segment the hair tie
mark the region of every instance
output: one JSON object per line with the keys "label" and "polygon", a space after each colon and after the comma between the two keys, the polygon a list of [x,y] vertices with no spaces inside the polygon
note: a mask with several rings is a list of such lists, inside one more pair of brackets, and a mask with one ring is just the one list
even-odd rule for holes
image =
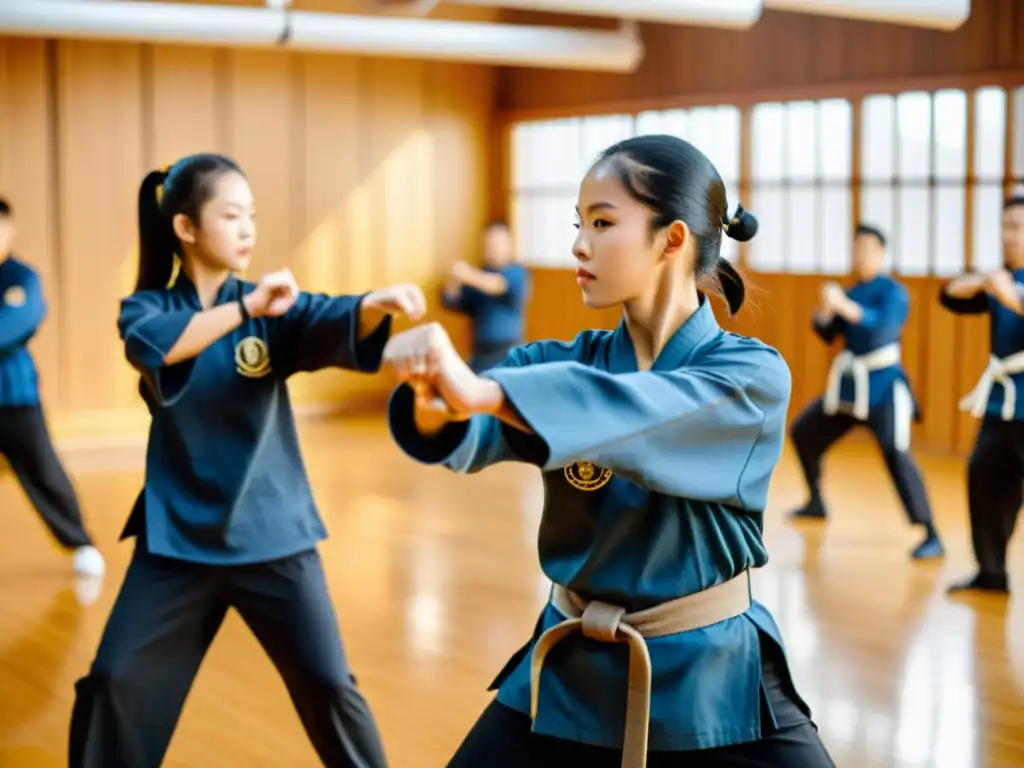
{"label": "hair tie", "polygon": [[732,227],[739,225],[743,215],[745,212],[741,204],[738,204],[736,210],[730,219],[727,215],[723,220],[722,226],[724,231],[728,236]]}

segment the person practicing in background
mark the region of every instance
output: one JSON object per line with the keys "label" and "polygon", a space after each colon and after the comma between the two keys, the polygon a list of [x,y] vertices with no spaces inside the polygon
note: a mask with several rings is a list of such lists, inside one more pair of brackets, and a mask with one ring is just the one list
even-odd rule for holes
{"label": "person practicing in background", "polygon": [[961,402],[960,407],[982,420],[969,460],[967,476],[969,514],[974,552],[979,569],[973,577],[950,587],[952,593],[968,590],[1009,593],[1009,584],[1006,563],[1008,546],[1018,519],[1024,485],[1024,284],[1024,193],[1017,193],[1006,201],[1002,217],[1003,268],[987,274],[968,274],[954,279],[942,287],[940,301],[944,307],[958,314],[990,314],[990,360],[976,387]]}
{"label": "person practicing in background", "polygon": [[[301,293],[288,270],[267,274],[255,286],[233,276],[248,267],[256,239],[252,191],[240,168],[226,156],[205,154],[185,157],[168,170],[148,173],[139,192],[140,260],[136,291],[122,301],[118,325],[128,360],[141,374],[140,391],[152,415],[144,486],[122,536],[136,536],[136,547],[88,675],[78,681],[69,742],[71,768],[134,768],[160,765],[195,675],[229,608],[236,608],[280,672],[307,733],[323,764],[335,768],[380,768],[387,765],[375,722],[349,668],[316,544],[326,537],[303,464],[286,382],[292,374],[334,367],[369,372],[377,371],[395,312],[418,320],[427,306],[419,287],[404,284],[354,297]],[[175,254],[181,267],[174,276]]]}
{"label": "person practicing in background", "polygon": [[40,277],[34,269],[14,256],[11,247],[15,233],[12,207],[8,201],[0,198],[0,345],[0,455],[4,456],[17,477],[30,501],[60,546],[73,554],[73,570],[81,576],[100,577],[105,573],[105,561],[84,526],[76,492],[54,449],[41,402],[37,369],[27,345],[46,318],[47,308]]}
{"label": "person practicing in background", "polygon": [[941,558],[945,552],[933,521],[929,500],[920,470],[910,452],[911,423],[921,417],[901,360],[900,340],[908,317],[909,303],[907,288],[881,272],[886,248],[886,237],[876,228],[863,224],[857,227],[854,243],[854,271],[858,281],[848,292],[832,281],[822,287],[821,305],[813,318],[813,328],[826,344],[843,335],[846,348],[835,357],[830,370],[825,394],[811,403],[793,423],[790,431],[811,496],[806,505],[790,514],[797,519],[823,519],[828,516],[820,491],[821,461],[826,452],[853,427],[863,423],[873,432],[910,523],[922,527],[925,539],[912,550],[912,557],[919,560]]}
{"label": "person practicing in background", "polygon": [[463,261],[457,262],[452,268],[450,278],[443,291],[442,300],[447,309],[467,315],[473,322],[473,353],[469,364],[473,371],[479,373],[503,361],[511,349],[522,343],[524,336],[525,312],[529,294],[530,280],[528,271],[515,261],[511,232],[506,222],[497,221],[486,225],[483,235],[483,269],[476,268]]}
{"label": "person practicing in background", "polygon": [[740,241],[753,237],[757,220],[740,208],[729,218],[723,179],[706,156],[681,138],[652,135],[628,139],[605,150],[582,180],[578,196],[577,277],[587,307],[625,309],[616,331],[584,330],[573,342],[543,341],[516,348],[503,363],[479,377],[463,363],[440,325],[424,324],[393,337],[383,355],[402,382],[392,395],[388,418],[394,440],[413,459],[468,474],[506,460],[530,463],[542,469],[546,500],[539,535],[539,560],[554,586],[531,639],[509,662],[491,687],[499,691],[449,763],[450,768],[580,766],[591,768],[696,766],[833,767],[793,683],[778,627],[766,607],[751,599],[750,571],[768,561],[762,535],[768,485],[783,448],[792,377],[780,354],[761,342],[721,330],[706,292],[717,290],[735,314],[744,302],[743,278],[719,255],[723,232]]}

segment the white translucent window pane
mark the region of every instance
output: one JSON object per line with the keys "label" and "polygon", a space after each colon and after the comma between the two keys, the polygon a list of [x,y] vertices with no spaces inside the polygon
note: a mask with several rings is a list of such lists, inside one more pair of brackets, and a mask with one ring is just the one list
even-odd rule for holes
{"label": "white translucent window pane", "polygon": [[973,192],[974,196],[972,216],[972,262],[975,271],[989,271],[999,268],[1003,263],[1001,232],[1003,197],[1002,185],[989,184],[976,186]]}
{"label": "white translucent window pane", "polygon": [[819,164],[821,178],[831,181],[846,181],[852,177],[852,107],[849,101],[842,99],[831,99],[819,102]]}
{"label": "white translucent window pane", "polygon": [[601,152],[617,142],[632,137],[634,133],[634,121],[632,115],[600,115],[580,118],[580,163],[576,180],[582,179]]}
{"label": "white translucent window pane", "polygon": [[523,196],[513,200],[513,232],[519,247],[522,263],[537,266],[569,266],[575,263],[571,250],[576,234],[573,210],[575,195],[554,195],[550,196]]}
{"label": "white translucent window pane", "polygon": [[897,192],[898,222],[897,240],[894,244],[894,258],[897,270],[905,275],[927,275],[930,270],[929,228],[931,224],[931,192],[926,186],[900,187]]}
{"label": "white translucent window pane", "polygon": [[734,263],[738,257],[739,243],[723,233],[720,253],[720,257]]}
{"label": "white translucent window pane", "polygon": [[785,127],[784,123],[785,113],[785,105],[774,103],[762,103],[754,106],[752,111],[751,164],[752,178],[757,181],[772,182],[780,181],[784,178],[783,152]]}
{"label": "white translucent window pane", "polygon": [[787,178],[796,181],[809,181],[816,177],[818,169],[818,112],[816,102],[794,102],[787,105],[785,125],[786,136],[785,151],[785,167]]}
{"label": "white translucent window pane", "polygon": [[1000,88],[983,88],[975,93],[975,123],[974,174],[981,181],[1001,182],[1004,176],[1006,119],[1006,92]]}
{"label": "white translucent window pane", "polygon": [[1013,148],[1013,178],[1018,182],[1024,180],[1024,88],[1018,88],[1014,93],[1014,125]]}
{"label": "white translucent window pane", "polygon": [[792,273],[817,273],[820,260],[820,214],[818,208],[818,190],[811,188],[795,188],[788,191],[786,203],[786,228],[784,234],[784,246],[788,255],[788,271]]}
{"label": "white translucent window pane", "polygon": [[686,110],[677,109],[673,110],[641,112],[637,117],[635,130],[637,135],[652,134],[666,134],[689,140],[688,115]]}
{"label": "white translucent window pane", "polygon": [[861,115],[862,125],[861,135],[862,175],[865,180],[890,180],[895,174],[895,100],[889,95],[875,95],[864,98]]}
{"label": "white translucent window pane", "polygon": [[[740,174],[741,128],[741,113],[738,108],[730,106],[722,106],[711,109],[712,118],[708,123],[710,135],[701,137],[698,145],[705,153],[716,167],[722,178],[729,181],[737,180]],[[696,117],[699,110],[693,110],[691,114],[695,127],[698,123]],[[697,136],[696,126],[692,135]]]}
{"label": "white translucent window pane", "polygon": [[818,209],[820,226],[817,241],[818,246],[823,249],[818,260],[820,272],[830,274],[845,274],[850,271],[852,260],[851,251],[852,235],[851,209],[852,201],[852,191],[847,188],[826,188],[819,191]]}
{"label": "white translucent window pane", "polygon": [[931,272],[940,276],[958,275],[965,270],[964,246],[965,242],[965,215],[966,193],[965,188],[961,186],[939,187],[935,190],[932,247],[934,258]]}
{"label": "white translucent window pane", "polygon": [[[895,195],[892,188],[885,186],[866,186],[861,189],[860,201],[861,211],[861,222],[876,227],[886,234],[887,238],[891,244],[894,227],[894,215]],[[888,266],[892,266],[891,262]]]}
{"label": "white translucent window pane", "polygon": [[935,93],[933,102],[934,114],[934,165],[936,177],[943,180],[963,180],[966,176],[967,151],[966,147],[967,109],[966,93],[958,90],[946,90]]}
{"label": "white translucent window pane", "polygon": [[931,110],[932,106],[931,94],[924,92],[903,92],[896,97],[897,113],[897,174],[903,180],[925,180],[931,173],[932,128]]}
{"label": "white translucent window pane", "polygon": [[525,173],[517,188],[528,188],[563,187],[569,185],[576,185],[579,181],[580,132],[578,119],[573,118],[538,122],[533,125],[521,150],[526,154]]}
{"label": "white translucent window pane", "polygon": [[785,231],[784,221],[785,211],[784,201],[785,191],[777,187],[769,187],[759,188],[755,187],[752,191],[750,209],[758,218],[759,226],[757,235],[750,241],[749,258],[751,269],[764,272],[785,272],[786,263],[783,238]]}

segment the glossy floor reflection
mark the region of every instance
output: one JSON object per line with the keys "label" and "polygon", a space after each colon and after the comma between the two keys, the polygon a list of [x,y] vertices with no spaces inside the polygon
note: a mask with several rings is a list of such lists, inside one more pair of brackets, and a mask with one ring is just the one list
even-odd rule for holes
{"label": "glossy floor reflection", "polygon": [[[913,565],[905,554],[917,539],[905,523],[879,458],[870,447],[854,443],[840,447],[828,466],[827,490],[834,516],[827,526],[785,523],[784,511],[803,500],[795,463],[787,453],[774,484],[766,533],[772,562],[755,577],[756,596],[773,609],[786,637],[796,678],[839,768],[1007,768],[1024,765],[1024,612],[1021,602],[992,598],[950,601],[942,587],[970,569],[961,461],[928,457],[922,460],[950,556],[940,565]],[[467,478],[413,465],[391,445],[380,421],[311,424],[302,433],[314,486],[332,537],[322,548],[347,648],[361,684],[377,714],[394,768],[440,768],[490,697],[484,689],[508,656],[528,635],[549,588],[537,566],[534,542],[539,518],[540,484],[534,471],[520,466],[501,467]],[[91,660],[131,549],[115,541],[141,481],[139,468],[74,473],[91,524],[111,571],[95,605],[80,606],[68,561],[51,544],[9,475],[0,476],[0,766],[8,768],[62,767],[74,682]],[[272,665],[236,616],[230,616],[207,657],[181,720],[166,765],[184,768],[318,765]],[[1024,535],[1019,534],[1011,555],[1013,582],[1024,592]]]}

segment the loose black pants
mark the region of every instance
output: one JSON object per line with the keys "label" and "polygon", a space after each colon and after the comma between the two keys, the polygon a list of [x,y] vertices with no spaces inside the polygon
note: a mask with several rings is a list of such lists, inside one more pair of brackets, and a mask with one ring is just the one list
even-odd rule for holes
{"label": "loose black pants", "polygon": [[932,525],[932,513],[921,473],[911,454],[896,447],[895,430],[895,406],[891,400],[876,406],[871,410],[867,422],[862,422],[851,415],[840,413],[834,415],[824,414],[822,398],[818,398],[803,411],[791,427],[791,434],[811,497],[811,503],[820,505],[824,511],[820,490],[821,460],[828,449],[856,425],[866,424],[876,439],[907,516],[912,524]]}
{"label": "loose black pants", "polygon": [[[775,644],[761,640],[763,696],[762,702],[762,738],[758,741],[706,750],[677,752],[649,752],[647,764],[650,768],[836,768],[834,763],[819,738],[816,727],[794,698],[781,652]],[[448,768],[562,768],[579,765],[589,768],[619,768],[622,751],[588,745],[533,733],[529,717],[494,700],[486,709],[449,763]],[[700,710],[700,702],[690,702],[695,712]]]}
{"label": "loose black pants", "polygon": [[7,460],[29,499],[53,535],[62,547],[69,550],[93,544],[91,538],[85,529],[75,491],[53,447],[42,408],[38,406],[0,407],[0,452]]}
{"label": "loose black pants", "polygon": [[1006,421],[987,415],[982,422],[968,464],[968,500],[973,546],[981,575],[1005,580],[1007,551],[1024,499],[1024,423],[1017,421]]}
{"label": "loose black pants", "polygon": [[230,606],[237,609],[281,674],[305,729],[323,764],[329,768],[385,768],[386,760],[376,724],[348,666],[318,552],[313,550],[277,561],[245,566],[220,567],[198,565],[151,555],[139,543],[111,613],[90,673],[76,684],[77,697],[70,724],[69,768],[158,768],[162,762],[195,675]]}

